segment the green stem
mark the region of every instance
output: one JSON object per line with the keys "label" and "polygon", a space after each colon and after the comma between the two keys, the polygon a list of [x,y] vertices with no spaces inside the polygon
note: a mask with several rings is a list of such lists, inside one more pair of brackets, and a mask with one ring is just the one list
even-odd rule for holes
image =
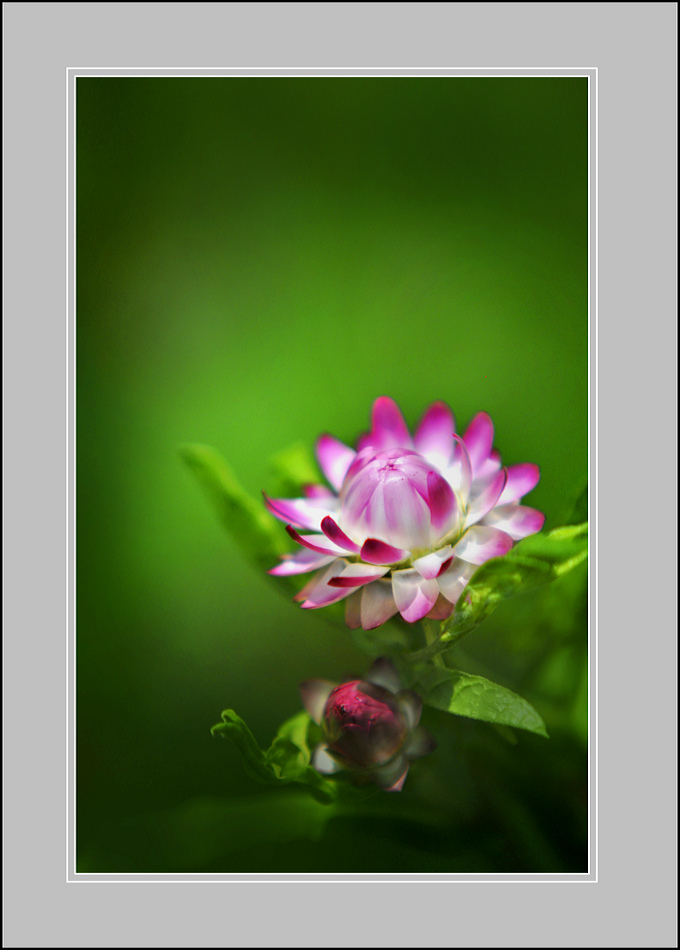
{"label": "green stem", "polygon": [[[436,621],[426,618],[422,621],[424,630],[426,643],[428,647],[440,639],[440,632],[439,625]],[[446,668],[446,664],[442,655],[438,653],[433,656],[433,663],[442,668]]]}

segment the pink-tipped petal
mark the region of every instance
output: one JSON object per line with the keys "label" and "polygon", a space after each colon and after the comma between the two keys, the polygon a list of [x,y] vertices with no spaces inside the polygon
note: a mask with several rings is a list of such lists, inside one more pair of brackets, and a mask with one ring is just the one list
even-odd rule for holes
{"label": "pink-tipped petal", "polygon": [[323,746],[317,746],[313,753],[311,763],[314,769],[322,774],[332,774],[341,769],[341,766],[328,754]]}
{"label": "pink-tipped petal", "polygon": [[541,530],[545,520],[545,514],[535,509],[520,505],[511,504],[496,507],[484,517],[484,524],[499,529],[507,534],[515,541],[520,540]]}
{"label": "pink-tipped petal", "polygon": [[326,589],[328,580],[331,578],[340,574],[347,563],[339,557],[332,561],[330,565],[324,569],[317,572],[303,587],[293,598],[296,602],[303,602],[313,595],[316,590]]}
{"label": "pink-tipped petal", "polygon": [[292,539],[310,550],[318,553],[335,557],[341,557],[348,552],[322,535],[301,535],[290,525],[286,525],[286,531]]}
{"label": "pink-tipped petal", "polygon": [[348,469],[355,456],[355,451],[340,441],[329,435],[325,434],[318,439],[316,447],[317,456],[321,469],[331,485],[339,491]]}
{"label": "pink-tipped petal", "polygon": [[303,486],[303,492],[306,498],[313,499],[328,499],[332,500],[336,498],[336,494],[325,486],[316,484],[307,484]]}
{"label": "pink-tipped petal", "polygon": [[334,555],[323,555],[313,551],[306,549],[291,555],[287,555],[281,563],[269,571],[268,573],[275,576],[290,576],[304,573],[321,568],[328,564],[334,559]]}
{"label": "pink-tipped petal", "polygon": [[306,528],[314,530],[320,530],[321,520],[328,515],[334,513],[337,508],[338,502],[337,498],[333,497],[290,499],[271,499],[263,492],[265,503],[269,511],[280,520],[301,528]]}
{"label": "pink-tipped petal", "polygon": [[492,558],[501,556],[507,553],[513,546],[513,540],[508,534],[496,528],[476,525],[467,530],[464,535],[454,548],[456,557],[476,565],[480,565]]}
{"label": "pink-tipped petal", "polygon": [[445,469],[451,461],[454,445],[453,434],[455,430],[455,420],[448,406],[442,402],[435,402],[425,413],[415,434],[414,439],[416,450],[439,469]]}
{"label": "pink-tipped petal", "polygon": [[372,415],[372,430],[371,434],[372,446],[376,451],[393,448],[411,448],[413,444],[409,430],[397,405],[390,397],[378,397],[373,406]]}
{"label": "pink-tipped petal", "polygon": [[345,604],[345,622],[348,627],[353,630],[361,627],[361,604],[362,590],[358,589],[356,592],[346,599]]}
{"label": "pink-tipped petal", "polygon": [[471,503],[465,521],[466,525],[474,525],[496,505],[504,489],[507,479],[507,473],[506,469],[502,469],[488,486]]}
{"label": "pink-tipped petal", "polygon": [[459,559],[455,559],[447,571],[443,573],[437,578],[437,582],[442,594],[450,604],[455,605],[466,586],[478,567],[477,566]]}
{"label": "pink-tipped petal", "polygon": [[361,626],[366,630],[374,629],[386,622],[397,613],[397,607],[393,595],[391,582],[379,580],[363,588],[361,603]]}
{"label": "pink-tipped petal", "polygon": [[480,412],[471,421],[463,437],[467,447],[472,467],[473,476],[477,474],[483,464],[489,458],[493,444],[494,427],[490,416],[484,412]]}
{"label": "pink-tipped petal", "polygon": [[472,480],[472,467],[467,447],[460,436],[454,435],[454,447],[452,460],[446,472],[446,476],[453,489],[459,494],[463,504],[466,504],[469,496]]}
{"label": "pink-tipped petal", "polygon": [[501,457],[499,452],[494,449],[475,475],[475,483],[490,481],[491,479],[501,467]]}
{"label": "pink-tipped petal", "polygon": [[436,580],[425,580],[416,570],[409,569],[392,572],[392,586],[394,598],[400,613],[407,622],[413,623],[423,618],[433,608],[439,593],[439,588]]}
{"label": "pink-tipped petal", "polygon": [[321,521],[321,528],[326,537],[334,543],[345,550],[354,553],[359,553],[359,546],[354,543],[340,528],[336,522],[329,515]]}
{"label": "pink-tipped petal", "polygon": [[534,488],[540,479],[540,471],[537,465],[530,463],[521,463],[507,468],[508,476],[506,485],[498,501],[498,505],[506,505],[517,501]]}
{"label": "pink-tipped petal", "polygon": [[399,673],[393,663],[387,657],[380,657],[374,661],[365,677],[367,681],[384,688],[395,694],[399,691],[401,684]]}
{"label": "pink-tipped petal", "polygon": [[436,602],[433,608],[426,616],[428,619],[439,620],[445,620],[452,614],[455,605],[449,601],[440,593]]}
{"label": "pink-tipped petal", "polygon": [[318,724],[320,724],[326,702],[331,692],[336,684],[326,680],[318,679],[314,679],[305,681],[299,685],[299,690],[303,705],[306,710],[314,721]]}
{"label": "pink-tipped petal", "polygon": [[317,587],[301,604],[302,609],[315,609],[335,603],[351,595],[356,588],[350,588],[340,589],[324,585],[323,589]]}
{"label": "pink-tipped petal", "polygon": [[357,451],[358,453],[366,449],[372,448],[372,437],[371,433],[362,433],[357,440]]}
{"label": "pink-tipped petal", "polygon": [[361,549],[360,558],[367,563],[377,565],[386,565],[398,563],[408,557],[410,553],[408,550],[394,547],[377,539],[369,538],[365,542]]}
{"label": "pink-tipped petal", "polygon": [[452,556],[452,549],[451,545],[447,545],[440,550],[424,556],[413,561],[413,567],[426,579],[432,579],[437,577],[446,563]]}
{"label": "pink-tipped petal", "polygon": [[389,568],[360,563],[351,563],[346,566],[341,575],[331,578],[328,582],[330,586],[340,588],[356,588],[372,582],[382,577],[388,572]]}
{"label": "pink-tipped petal", "polygon": [[428,472],[427,477],[428,503],[431,516],[431,525],[434,539],[439,537],[454,526],[457,518],[457,503],[455,495],[448,481],[437,472]]}

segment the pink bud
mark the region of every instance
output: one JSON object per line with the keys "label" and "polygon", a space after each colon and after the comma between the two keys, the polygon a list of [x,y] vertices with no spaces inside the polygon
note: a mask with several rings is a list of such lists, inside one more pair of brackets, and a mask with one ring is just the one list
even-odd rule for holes
{"label": "pink bud", "polygon": [[365,681],[354,680],[335,687],[330,694],[325,706],[322,723],[329,753],[335,756],[346,768],[368,769],[382,766],[394,757],[402,747],[408,735],[408,723],[388,690]]}

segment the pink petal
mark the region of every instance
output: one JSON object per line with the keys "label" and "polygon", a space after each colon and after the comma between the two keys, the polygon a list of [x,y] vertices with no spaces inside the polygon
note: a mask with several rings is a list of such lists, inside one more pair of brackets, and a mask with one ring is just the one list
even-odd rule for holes
{"label": "pink petal", "polygon": [[326,606],[341,600],[353,593],[354,588],[339,589],[325,585],[315,587],[314,591],[308,595],[306,599],[301,604],[302,609],[315,609]]}
{"label": "pink petal", "polygon": [[356,452],[340,441],[329,435],[324,434],[317,440],[316,451],[321,469],[331,485],[339,491],[348,469],[355,456]]}
{"label": "pink petal", "polygon": [[425,579],[432,579],[437,577],[446,563],[452,556],[453,549],[450,544],[440,550],[424,556],[413,561],[413,566]]}
{"label": "pink petal", "polygon": [[467,448],[463,440],[459,436],[453,435],[454,443],[453,458],[446,472],[446,476],[453,489],[458,492],[463,504],[465,504],[469,496],[472,479],[472,468],[470,459]]}
{"label": "pink petal", "polygon": [[321,529],[328,539],[341,548],[352,553],[358,553],[359,548],[340,528],[333,518],[326,516],[321,523]]}
{"label": "pink petal", "polygon": [[447,571],[443,573],[437,578],[437,582],[442,594],[451,604],[455,605],[467,584],[475,572],[477,566],[458,559],[456,559]]}
{"label": "pink petal", "polygon": [[364,510],[362,523],[366,536],[383,538],[393,546],[408,550],[413,546],[426,547],[430,544],[431,516],[427,502],[420,495],[415,484],[407,478],[390,482],[378,482]]}
{"label": "pink petal", "polygon": [[318,724],[320,724],[326,702],[331,692],[336,684],[326,680],[320,679],[314,679],[305,681],[299,685],[299,690],[304,707],[314,721]]}
{"label": "pink petal", "polygon": [[412,448],[413,444],[409,430],[397,405],[391,398],[382,396],[378,398],[373,405],[372,416],[372,431],[371,435],[373,448],[377,451],[392,448]]}
{"label": "pink petal", "polygon": [[323,555],[313,551],[306,549],[293,554],[284,556],[284,561],[269,571],[268,573],[275,576],[290,576],[305,573],[322,567],[330,563],[334,556],[332,555]]}
{"label": "pink petal", "polygon": [[397,607],[392,592],[392,584],[388,581],[378,581],[363,588],[361,603],[361,624],[364,630],[373,629],[383,624],[397,613]]}
{"label": "pink petal", "polygon": [[374,661],[365,677],[367,681],[384,688],[396,694],[400,689],[401,683],[399,674],[393,663],[387,657],[380,657]]}
{"label": "pink petal", "polygon": [[358,629],[361,625],[361,608],[362,590],[358,589],[356,592],[346,599],[345,604],[345,622],[350,629]]}
{"label": "pink petal", "polygon": [[360,557],[366,563],[378,565],[387,565],[397,563],[409,556],[410,552],[404,549],[394,547],[377,539],[369,538],[365,542],[361,549]]}
{"label": "pink petal", "polygon": [[388,572],[389,568],[383,567],[373,566],[369,564],[351,563],[346,566],[341,575],[331,578],[328,582],[330,586],[341,588],[356,588],[372,582],[383,576]]}
{"label": "pink petal", "polygon": [[310,550],[326,555],[337,557],[341,557],[347,553],[346,550],[335,544],[321,535],[300,535],[291,525],[287,525],[286,530],[292,539]]}
{"label": "pink petal", "polygon": [[507,479],[507,471],[503,468],[483,492],[471,502],[465,521],[466,525],[472,525],[479,521],[485,515],[496,505],[504,489]]}
{"label": "pink petal", "polygon": [[495,528],[477,525],[470,528],[454,548],[456,556],[472,564],[481,565],[491,558],[501,556],[511,549],[513,545],[512,538],[504,532]]}
{"label": "pink petal", "polygon": [[484,517],[484,524],[497,528],[508,534],[515,541],[522,539],[541,530],[545,520],[545,515],[536,509],[524,506],[511,504],[512,505],[497,506]]}
{"label": "pink petal", "polygon": [[433,608],[426,616],[427,618],[435,620],[443,620],[448,618],[452,614],[455,605],[448,601],[441,592]]}
{"label": "pink petal", "polygon": [[316,590],[325,590],[329,579],[340,574],[347,562],[337,557],[325,570],[318,571],[303,587],[293,598],[297,602],[305,601],[308,597],[313,595]]}
{"label": "pink petal", "polygon": [[507,469],[508,475],[507,483],[499,500],[498,504],[503,505],[518,501],[523,496],[532,490],[536,485],[540,478],[540,471],[537,465],[530,463],[522,463],[517,465],[511,466]]}
{"label": "pink petal", "polygon": [[337,497],[289,499],[271,499],[263,492],[265,503],[270,512],[280,520],[299,527],[320,530],[320,524],[322,519],[336,510],[338,503]]}
{"label": "pink petal", "polygon": [[407,622],[412,623],[422,619],[432,608],[436,602],[439,591],[437,580],[425,580],[416,570],[408,569],[392,572],[392,587],[394,598],[400,613]]}
{"label": "pink petal", "polygon": [[417,451],[423,455],[439,469],[445,469],[451,460],[454,445],[453,434],[455,430],[455,420],[448,406],[442,402],[437,402],[428,408],[415,434],[414,442]]}
{"label": "pink petal", "polygon": [[487,459],[481,466],[475,477],[475,483],[483,482],[492,478],[501,467],[501,460],[500,453],[496,450],[492,450],[492,451]]}
{"label": "pink petal", "polygon": [[303,491],[306,498],[313,499],[336,499],[336,494],[326,487],[326,486],[314,484],[308,484],[303,486]]}
{"label": "pink petal", "polygon": [[429,472],[427,477],[428,502],[431,515],[431,525],[435,537],[439,537],[453,526],[456,520],[457,510],[457,502],[453,491],[448,481],[436,472]]}
{"label": "pink petal", "polygon": [[469,453],[473,474],[474,476],[489,457],[492,449],[494,430],[492,420],[486,412],[480,412],[473,419],[469,425],[463,437]]}

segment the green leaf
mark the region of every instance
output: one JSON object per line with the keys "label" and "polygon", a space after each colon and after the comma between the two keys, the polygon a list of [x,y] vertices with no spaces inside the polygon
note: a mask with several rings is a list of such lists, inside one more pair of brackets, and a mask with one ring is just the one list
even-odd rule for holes
{"label": "green leaf", "polygon": [[253,498],[241,487],[229,466],[220,454],[209,446],[192,444],[180,447],[181,456],[206,491],[215,508],[223,526],[230,533],[245,555],[259,567],[265,570],[270,569],[287,549],[277,521],[266,511],[262,502]]}
{"label": "green leaf", "polygon": [[574,495],[571,504],[563,521],[565,525],[578,524],[587,521],[589,516],[588,507],[588,482]]}
{"label": "green leaf", "polygon": [[588,557],[588,522],[582,524],[559,527],[548,533],[539,533],[521,541],[506,555],[488,561],[479,567],[463,592],[451,617],[441,625],[439,639],[411,656],[412,661],[427,660],[449,648],[483,622],[503,600],[539,588],[572,570]]}
{"label": "green leaf", "polygon": [[322,776],[310,765],[311,753],[309,734],[318,729],[306,712],[300,713],[283,723],[268,750],[262,750],[245,722],[232,710],[226,710],[222,712],[222,721],[211,728],[211,733],[232,740],[241,754],[244,767],[252,778],[265,784],[282,786],[295,782],[305,785],[320,802],[330,802],[336,800],[337,792],[335,784]]}
{"label": "green leaf", "polygon": [[482,677],[457,670],[431,670],[420,679],[416,688],[426,704],[446,712],[488,722],[498,726],[515,727],[548,737],[545,725],[539,714],[528,702],[509,690]]}
{"label": "green leaf", "polygon": [[313,455],[306,443],[300,442],[294,444],[273,456],[268,463],[272,478],[271,494],[276,497],[301,497],[303,485],[324,483]]}

